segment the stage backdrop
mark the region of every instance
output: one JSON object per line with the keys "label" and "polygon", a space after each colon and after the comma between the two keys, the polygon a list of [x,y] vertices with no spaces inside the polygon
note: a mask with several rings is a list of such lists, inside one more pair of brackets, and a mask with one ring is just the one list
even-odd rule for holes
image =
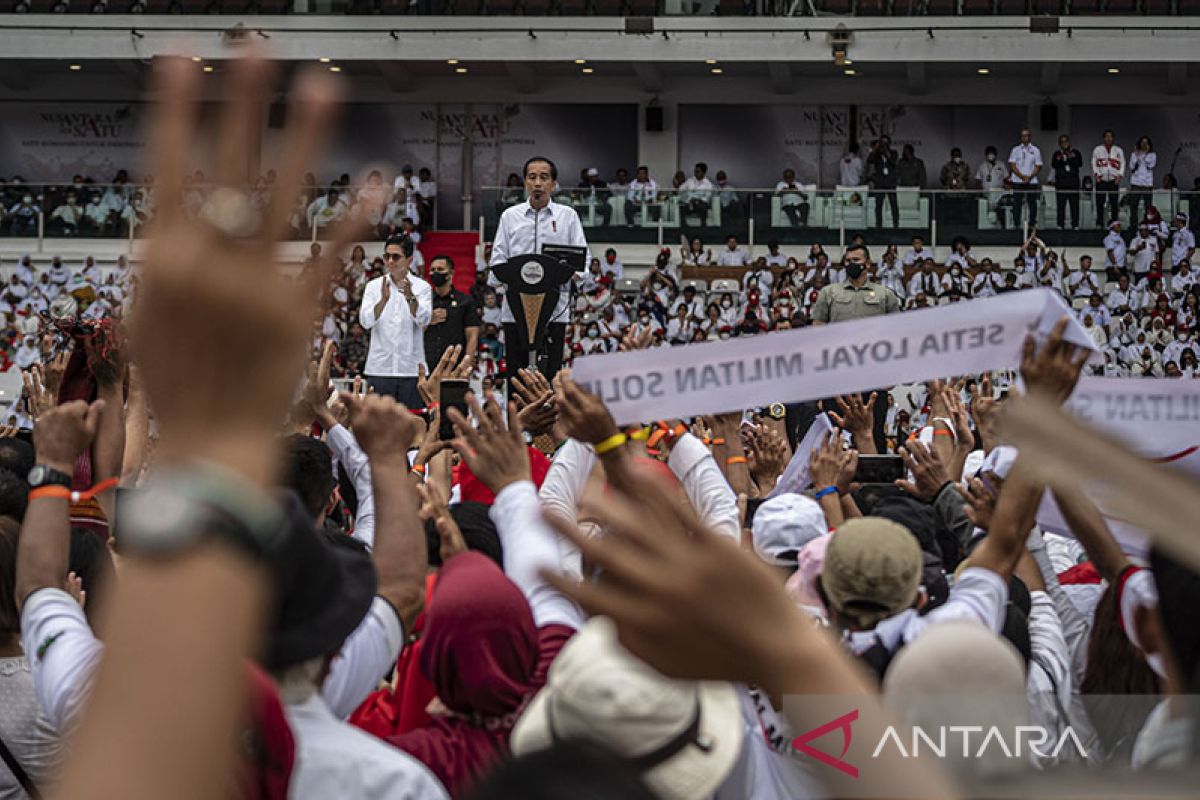
{"label": "stage backdrop", "polygon": [[142,104],[73,102],[63,103],[12,102],[0,105],[0,176],[20,175],[26,180],[69,180],[76,173],[92,176],[97,182],[110,180],[121,167],[129,168],[141,162],[145,144],[141,128],[142,113],[147,107]]}

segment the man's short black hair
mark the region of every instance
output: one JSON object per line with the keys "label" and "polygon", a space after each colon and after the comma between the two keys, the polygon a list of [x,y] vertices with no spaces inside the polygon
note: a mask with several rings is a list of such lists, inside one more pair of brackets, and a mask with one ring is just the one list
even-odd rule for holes
{"label": "man's short black hair", "polygon": [[709,171],[708,170],[708,165],[704,162],[697,162],[695,165],[695,169],[699,169],[705,172]]}
{"label": "man's short black hair", "polygon": [[325,508],[336,483],[332,470],[332,453],[324,442],[309,436],[294,434],[284,439],[285,459],[282,481],[282,486],[297,493],[307,513],[316,520]]}
{"label": "man's short black hair", "polygon": [[543,162],[549,165],[552,179],[557,180],[558,176],[558,170],[556,165],[552,160],[547,157],[541,156],[534,156],[526,161],[522,170],[522,179],[527,175],[530,165],[537,162]]}
{"label": "man's short black hair", "polygon": [[864,256],[867,261],[870,261],[870,256],[869,249],[865,244],[853,243],[846,247],[843,255],[843,259],[852,252],[858,251],[862,251]]}
{"label": "man's short black hair", "polygon": [[440,260],[446,262],[450,270],[453,271],[455,267],[453,259],[449,255],[443,254],[439,254],[432,257],[429,261],[430,267],[435,262]]}
{"label": "man's short black hair", "polygon": [[638,171],[645,170],[649,173],[649,169],[647,165],[638,165],[635,171]]}
{"label": "man's short black hair", "polygon": [[0,468],[0,516],[6,516],[15,520],[19,523],[23,521],[28,501],[29,486],[25,479],[17,475],[8,469]]}
{"label": "man's short black hair", "polygon": [[34,449],[30,443],[17,437],[0,438],[0,468],[7,469],[19,477],[25,478],[35,463]]}
{"label": "man's short black hair", "polygon": [[385,241],[384,248],[385,253],[388,246],[399,246],[406,258],[411,258],[414,251],[414,244],[411,238],[406,234],[393,234]]}

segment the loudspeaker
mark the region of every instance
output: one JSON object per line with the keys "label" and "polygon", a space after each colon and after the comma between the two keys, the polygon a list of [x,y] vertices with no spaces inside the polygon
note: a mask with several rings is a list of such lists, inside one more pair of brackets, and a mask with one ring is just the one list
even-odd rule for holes
{"label": "loudspeaker", "polygon": [[1053,131],[1057,131],[1059,127],[1058,114],[1058,109],[1056,104],[1048,103],[1042,105],[1040,111],[1040,126],[1041,130],[1046,132]]}
{"label": "loudspeaker", "polygon": [[282,102],[270,104],[268,111],[268,127],[272,129],[281,129],[285,127],[286,123],[286,104]]}
{"label": "loudspeaker", "polygon": [[664,129],[664,114],[662,106],[648,106],[645,110],[645,130],[648,132],[662,132]]}

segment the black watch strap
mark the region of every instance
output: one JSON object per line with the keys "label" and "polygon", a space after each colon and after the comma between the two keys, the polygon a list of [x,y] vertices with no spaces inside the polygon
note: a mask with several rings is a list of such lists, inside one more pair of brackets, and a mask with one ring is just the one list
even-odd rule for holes
{"label": "black watch strap", "polygon": [[72,488],[72,476],[66,473],[43,464],[38,464],[33,467],[28,474],[27,479],[30,489],[34,489],[47,486],[61,486],[68,489]]}

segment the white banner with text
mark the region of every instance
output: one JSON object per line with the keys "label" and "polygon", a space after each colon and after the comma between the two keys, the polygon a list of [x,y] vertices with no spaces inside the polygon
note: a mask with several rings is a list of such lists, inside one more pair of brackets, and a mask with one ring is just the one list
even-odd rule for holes
{"label": "white banner with text", "polygon": [[[1079,420],[1120,441],[1150,461],[1200,476],[1200,381],[1144,378],[1104,378],[1084,377],[1065,405]],[[1104,484],[1105,476],[1103,465],[1096,465],[1096,483],[1088,486],[1088,493],[1106,519],[1112,532],[1127,553],[1144,555],[1146,536],[1142,531],[1106,508]],[[1048,491],[1039,507],[1037,522],[1044,530],[1070,535],[1070,531],[1051,495]]]}
{"label": "white banner with text", "polygon": [[1018,364],[1023,340],[1031,332],[1044,337],[1063,316],[1072,318],[1065,337],[1073,343],[1094,350],[1094,344],[1060,296],[1049,289],[1035,289],[929,309],[723,341],[641,351],[587,356],[574,361],[573,380],[604,399],[618,424],[732,411],[779,402],[800,402],[934,378],[1012,368]]}

